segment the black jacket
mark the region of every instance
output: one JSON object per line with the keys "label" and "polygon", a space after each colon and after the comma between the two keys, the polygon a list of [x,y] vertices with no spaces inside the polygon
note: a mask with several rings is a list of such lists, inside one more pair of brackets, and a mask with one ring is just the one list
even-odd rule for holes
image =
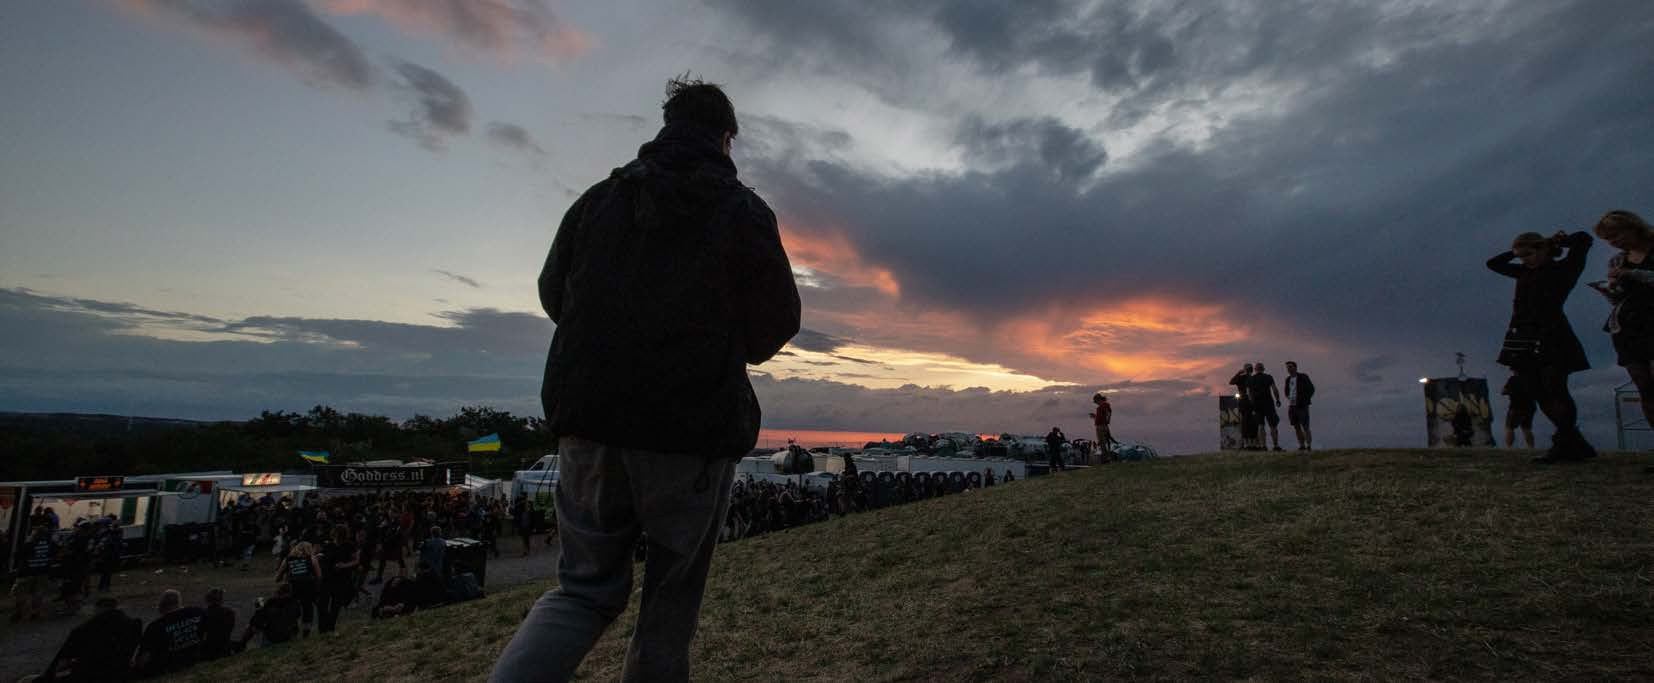
{"label": "black jacket", "polygon": [[1284,382],[1291,382],[1295,383],[1293,400],[1290,407],[1303,407],[1311,405],[1315,389],[1314,385],[1309,376],[1303,372],[1295,375],[1288,375]]}
{"label": "black jacket", "polygon": [[800,328],[800,300],[772,210],[737,179],[735,166],[708,131],[682,123],[668,126],[629,163],[584,193],[564,216],[539,279],[541,304],[557,326],[545,370],[542,399],[551,432],[621,447],[731,458],[745,456],[755,444],[762,415],[745,367],[771,359]]}
{"label": "black jacket", "polygon": [[[1489,259],[1486,264],[1491,271],[1517,280],[1507,340],[1513,335],[1526,336],[1537,335],[1542,342],[1538,365],[1573,372],[1589,369],[1589,362],[1564,313],[1564,304],[1584,269],[1593,238],[1585,232],[1575,232],[1566,238],[1567,254],[1531,270],[1514,261],[1514,253],[1506,251]],[[1502,354],[1499,362],[1510,366]]]}
{"label": "black jacket", "polygon": [[[130,677],[129,663],[138,645],[142,630],[140,620],[129,616],[119,609],[98,612],[87,621],[71,630],[65,643],[49,665],[45,675],[48,680],[102,681],[124,681]],[[65,676],[65,670],[73,672]]]}

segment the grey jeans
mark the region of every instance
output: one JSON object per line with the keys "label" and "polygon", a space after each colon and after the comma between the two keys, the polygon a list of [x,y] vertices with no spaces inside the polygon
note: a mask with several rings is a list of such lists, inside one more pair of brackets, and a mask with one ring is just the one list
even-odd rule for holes
{"label": "grey jeans", "polygon": [[559,481],[555,498],[561,551],[558,570],[560,585],[538,598],[496,663],[489,681],[567,681],[610,623],[626,609],[632,586],[633,556],[640,533],[647,541],[641,606],[625,663],[624,680],[681,681],[689,677],[689,647],[695,632],[710,560],[729,505],[735,460],[708,461],[698,456],[619,448],[572,437],[559,439]]}

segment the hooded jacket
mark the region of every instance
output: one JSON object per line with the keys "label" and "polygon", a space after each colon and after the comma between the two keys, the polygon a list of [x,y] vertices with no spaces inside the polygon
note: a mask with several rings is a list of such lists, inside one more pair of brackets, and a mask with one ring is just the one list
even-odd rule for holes
{"label": "hooded jacket", "polygon": [[641,148],[637,158],[588,190],[570,208],[561,223],[539,279],[540,302],[556,327],[543,378],[542,399],[550,430],[560,436],[574,436],[618,447],[726,458],[744,457],[756,443],[761,415],[745,366],[769,361],[800,328],[800,300],[773,212],[752,190],[741,184],[715,133],[691,124],[674,122]]}

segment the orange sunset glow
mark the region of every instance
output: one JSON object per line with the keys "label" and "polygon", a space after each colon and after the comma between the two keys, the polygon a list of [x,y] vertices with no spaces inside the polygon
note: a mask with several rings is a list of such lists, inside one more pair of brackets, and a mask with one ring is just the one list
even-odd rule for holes
{"label": "orange sunset glow", "polygon": [[840,231],[814,231],[795,229],[790,221],[781,223],[780,230],[782,241],[793,264],[832,274],[853,286],[873,288],[891,297],[900,297],[900,284],[888,269],[867,265],[859,252]]}
{"label": "orange sunset glow", "polygon": [[1037,356],[1104,373],[1111,377],[1141,380],[1186,377],[1215,370],[1231,363],[1231,356],[1211,351],[1211,347],[1251,339],[1251,329],[1228,321],[1221,306],[1178,301],[1168,298],[1151,296],[1122,301],[1074,317],[1060,311],[1003,324],[998,337],[1008,344],[1014,344]]}

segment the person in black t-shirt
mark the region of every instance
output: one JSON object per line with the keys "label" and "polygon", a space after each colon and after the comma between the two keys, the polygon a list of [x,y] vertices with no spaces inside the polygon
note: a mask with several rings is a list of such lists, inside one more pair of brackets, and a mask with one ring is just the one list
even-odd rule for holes
{"label": "person in black t-shirt", "polygon": [[45,597],[53,567],[59,548],[50,529],[45,524],[34,526],[30,536],[20,550],[17,574],[12,590],[15,603],[11,618],[13,622],[25,619],[39,620],[45,615]]}
{"label": "person in black t-shirt", "polygon": [[249,622],[242,639],[243,644],[249,643],[255,634],[263,634],[262,647],[288,642],[298,633],[301,610],[298,602],[294,599],[291,585],[285,583],[278,586],[274,596],[261,602]]}
{"label": "person in black t-shirt", "polygon": [[231,640],[238,615],[234,609],[224,606],[224,592],[222,588],[212,588],[205,595],[205,614],[203,624],[203,636],[199,653],[200,660],[210,660],[220,658],[231,654]]}
{"label": "person in black t-shirt", "polygon": [[42,676],[42,680],[115,681],[126,680],[130,674],[129,667],[141,633],[141,620],[125,615],[113,597],[98,598],[95,604],[96,612],[89,620],[74,628]]}
{"label": "person in black t-shirt", "polygon": [[1266,424],[1275,451],[1280,451],[1278,427],[1280,420],[1276,409],[1281,405],[1279,392],[1273,377],[1265,372],[1265,367],[1262,362],[1255,362],[1253,366],[1254,372],[1246,381],[1247,393],[1255,413],[1258,432],[1256,441],[1260,450],[1265,445],[1262,436],[1263,428]]}
{"label": "person in black t-shirt", "polygon": [[306,541],[295,543],[279,568],[275,579],[278,584],[285,582],[291,586],[294,600],[299,604],[301,612],[302,637],[309,637],[314,622],[320,587],[321,565],[316,556],[315,546]]}
{"label": "person in black t-shirt", "polygon": [[158,609],[161,615],[144,630],[134,664],[140,675],[151,677],[188,668],[196,662],[204,632],[205,611],[198,607],[181,607],[181,598],[178,590],[168,589],[161,594]]}
{"label": "person in black t-shirt", "polygon": [[349,528],[343,524],[336,524],[332,529],[330,542],[322,548],[321,563],[324,571],[318,597],[318,631],[323,633],[334,632],[340,611],[354,598],[357,588],[355,577],[356,568],[359,564],[359,552],[352,540]]}

